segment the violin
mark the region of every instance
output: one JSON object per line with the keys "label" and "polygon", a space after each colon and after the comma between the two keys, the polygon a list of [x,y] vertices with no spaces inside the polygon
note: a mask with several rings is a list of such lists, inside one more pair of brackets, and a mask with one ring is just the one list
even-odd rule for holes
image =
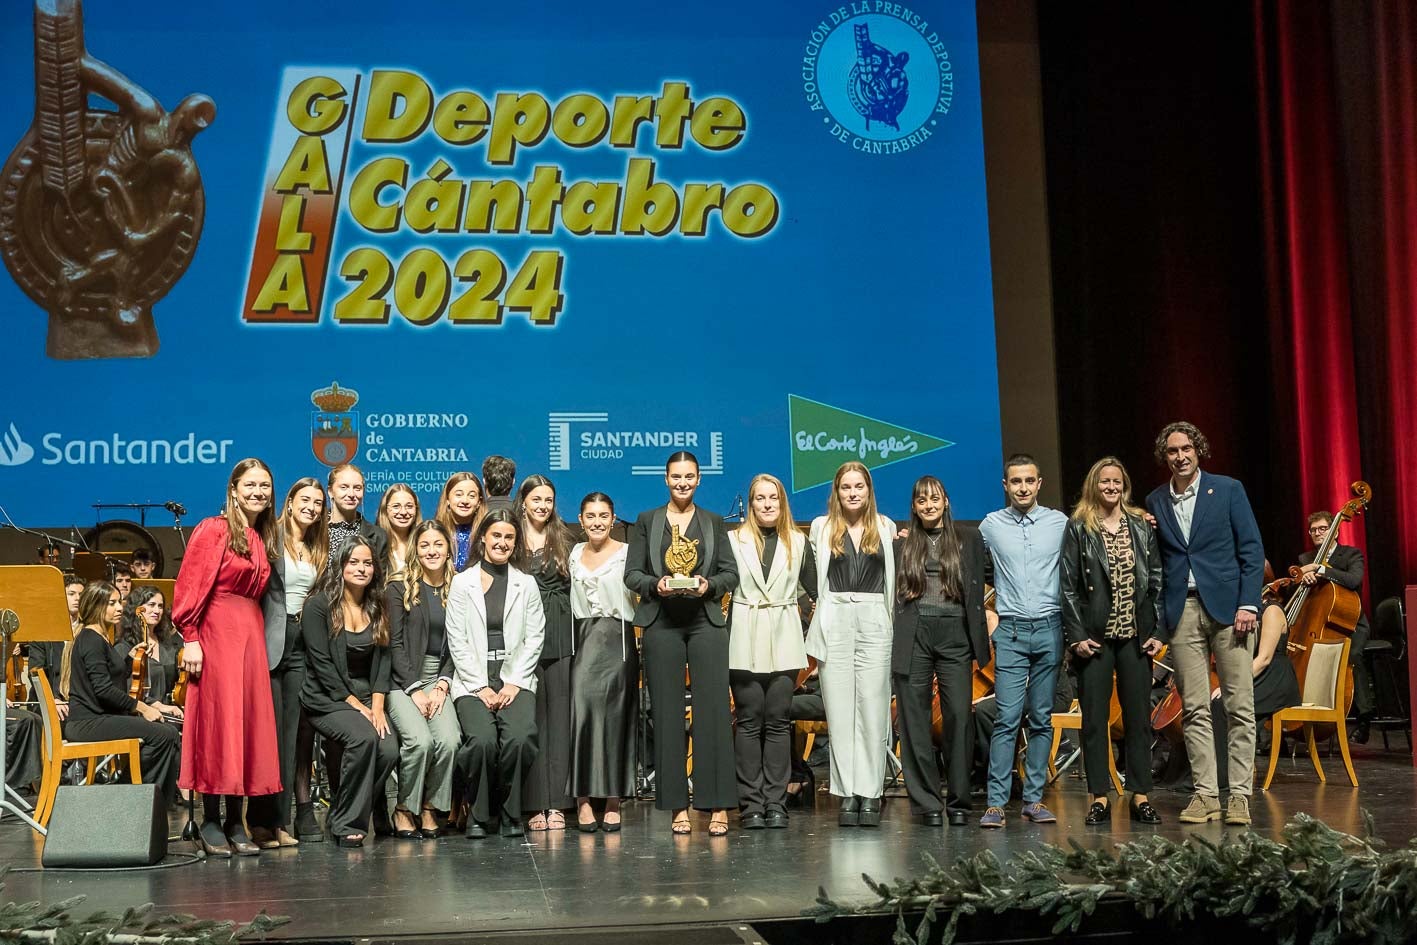
{"label": "violin", "polygon": [[172,688],[171,699],[172,705],[185,709],[185,705],[190,678],[189,673],[183,666],[183,651],[186,647],[178,649],[176,656],[176,663],[179,668],[176,680]]}
{"label": "violin", "polygon": [[148,670],[148,652],[150,645],[147,635],[146,621],[143,621],[144,629],[144,640],[136,645],[131,652],[130,684],[128,694],[131,699],[141,700],[147,688]]}
{"label": "violin", "polygon": [[21,644],[15,644],[11,654],[5,662],[6,697],[9,702],[16,703],[25,701],[26,695],[25,677],[27,666],[27,659],[23,654]]}

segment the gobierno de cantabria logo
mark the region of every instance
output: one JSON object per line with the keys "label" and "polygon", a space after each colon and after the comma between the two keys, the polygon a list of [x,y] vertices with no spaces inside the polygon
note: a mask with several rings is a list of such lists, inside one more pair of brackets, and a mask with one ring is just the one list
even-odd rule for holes
{"label": "gobierno de cantabria logo", "polygon": [[939,121],[949,113],[954,97],[954,75],[949,53],[940,35],[924,17],[902,4],[877,0],[859,0],[831,11],[812,26],[803,54],[801,74],[804,95],[811,111],[821,114],[821,121],[833,138],[859,152],[869,154],[897,154],[920,146],[935,134]]}

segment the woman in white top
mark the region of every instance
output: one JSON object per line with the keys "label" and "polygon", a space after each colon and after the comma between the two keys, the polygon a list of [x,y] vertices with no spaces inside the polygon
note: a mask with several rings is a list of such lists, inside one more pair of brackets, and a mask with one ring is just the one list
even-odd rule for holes
{"label": "woman in white top", "polygon": [[411,487],[403,482],[392,484],[381,497],[375,524],[386,533],[388,540],[388,581],[398,580],[404,568],[414,554],[411,538],[414,528],[422,522],[418,500]]}
{"label": "woman in white top", "polygon": [[302,716],[300,694],[306,674],[306,658],[301,631],[302,608],[326,563],[329,545],[325,515],[326,491],[320,480],[308,477],[297,480],[287,493],[277,525],[280,542],[262,602],[274,710],[282,792],[250,800],[247,817],[253,843],[263,849],[297,845],[299,841],[290,832],[293,796],[297,810],[296,835],[321,839],[310,797],[310,778],[314,730]]}
{"label": "woman in white top", "polygon": [[732,597],[729,626],[730,683],[735,705],[735,754],[742,829],[786,828],[786,788],[791,766],[791,701],[798,671],[806,667],[807,661],[797,600],[802,584],[816,594],[815,562],[810,546],[792,519],[783,483],[769,474],[758,474],[748,489],[750,514],[731,536],[730,544],[736,559],[740,582]]}
{"label": "woman in white top", "polygon": [[817,562],[819,593],[806,644],[807,653],[817,659],[830,740],[831,792],[842,798],[839,816],[840,826],[879,826],[886,757],[890,749],[890,666],[895,592],[893,542],[895,528],[890,519],[878,514],[869,469],[855,461],[843,464],[835,474],[826,515],[814,519],[809,534]]}
{"label": "woman in white top", "polygon": [[[508,509],[489,512],[479,523],[471,544],[475,565],[453,578],[446,611],[446,643],[454,668],[451,693],[463,736],[455,761],[464,774],[470,813],[466,827],[468,839],[482,839],[497,830],[496,814],[501,814],[501,835],[520,838],[525,832],[520,818],[523,779],[538,750],[535,714],[536,671],[545,634],[545,620],[536,580],[514,565],[524,554],[517,520]],[[493,810],[493,794],[502,802],[500,812]]]}
{"label": "woman in white top", "polygon": [[[571,602],[576,644],[571,667],[570,685],[572,700],[572,790],[576,798],[578,829],[589,834],[602,827],[609,833],[621,829],[620,799],[633,793],[634,761],[633,753],[638,687],[638,653],[633,636],[634,599],[623,582],[628,545],[609,537],[615,518],[613,502],[605,493],[592,492],[581,501],[580,520],[588,541],[576,544],[570,552]],[[597,822],[591,799],[603,800],[603,814]]]}

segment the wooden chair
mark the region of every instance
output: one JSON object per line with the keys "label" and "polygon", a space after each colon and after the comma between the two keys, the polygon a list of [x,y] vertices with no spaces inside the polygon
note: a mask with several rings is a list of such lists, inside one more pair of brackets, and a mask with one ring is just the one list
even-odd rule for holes
{"label": "wooden chair", "polygon": [[1333,725],[1347,775],[1353,787],[1359,786],[1350,755],[1343,702],[1344,667],[1348,664],[1350,641],[1345,639],[1340,643],[1315,643],[1311,646],[1301,705],[1282,709],[1271,717],[1271,749],[1269,766],[1262,789],[1268,791],[1278,764],[1282,739],[1283,724],[1287,721],[1303,722],[1309,754],[1320,782],[1326,781],[1317,750],[1314,729],[1316,723]]}
{"label": "wooden chair", "polygon": [[[1069,730],[1081,732],[1082,716],[1078,701],[1075,700],[1067,713],[1054,712],[1052,716],[1053,737],[1048,762],[1048,776],[1050,784],[1057,776],[1056,759],[1061,732]],[[1108,768],[1110,778],[1118,796],[1124,794],[1124,787],[1115,763],[1115,755],[1110,741],[1108,747]]]}
{"label": "wooden chair", "polygon": [[41,785],[34,815],[41,825],[47,826],[53,807],[65,763],[72,760],[83,759],[88,761],[88,781],[93,782],[98,760],[109,755],[127,755],[132,783],[141,783],[140,738],[106,740],[93,742],[70,742],[63,739],[58,711],[53,691],[43,670],[35,670],[32,678],[37,682],[43,730]]}

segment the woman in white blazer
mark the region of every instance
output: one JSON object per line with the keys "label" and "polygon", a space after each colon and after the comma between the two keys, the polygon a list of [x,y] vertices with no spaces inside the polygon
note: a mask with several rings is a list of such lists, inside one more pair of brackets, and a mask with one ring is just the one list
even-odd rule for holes
{"label": "woman in white blazer", "polygon": [[732,598],[729,629],[729,670],[736,717],[734,745],[740,804],[740,824],[743,829],[786,828],[786,787],[791,767],[791,701],[798,671],[807,666],[798,601],[801,586],[815,596],[817,582],[813,551],[792,519],[784,486],[774,475],[758,474],[748,488],[750,514],[730,537],[740,579]]}
{"label": "woman in white blazer", "polygon": [[544,612],[535,579],[516,567],[523,553],[517,522],[509,510],[488,512],[479,524],[470,549],[477,564],[453,578],[447,602],[446,639],[454,670],[451,694],[463,736],[456,760],[465,777],[470,811],[466,833],[469,839],[482,839],[499,828],[493,812],[501,813],[500,833],[515,838],[524,834],[520,816],[523,776],[538,752],[534,702],[535,676],[545,632]]}
{"label": "woman in white blazer", "polygon": [[830,742],[831,792],[842,798],[839,816],[840,826],[879,826],[886,756],[890,749],[890,666],[895,586],[893,543],[895,523],[878,513],[869,469],[859,462],[847,462],[836,471],[828,501],[828,514],[814,519],[809,536],[818,564],[817,604],[806,641],[807,653],[817,659]]}

